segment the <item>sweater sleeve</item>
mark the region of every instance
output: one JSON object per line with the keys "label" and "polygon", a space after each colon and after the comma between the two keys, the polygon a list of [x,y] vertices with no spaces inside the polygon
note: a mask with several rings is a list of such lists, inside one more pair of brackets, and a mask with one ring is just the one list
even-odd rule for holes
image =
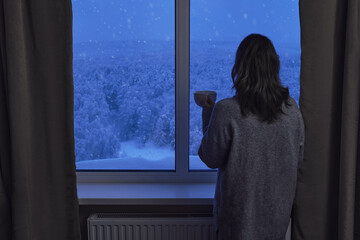
{"label": "sweater sleeve", "polygon": [[220,102],[216,104],[212,112],[209,123],[207,127],[204,126],[205,131],[198,153],[201,160],[210,168],[217,168],[223,165],[227,159],[231,141],[230,121],[229,120],[228,114]]}
{"label": "sweater sleeve", "polygon": [[202,109],[202,123],[203,129],[203,133],[204,135],[207,130],[209,123],[210,119],[213,109],[213,107],[207,107]]}

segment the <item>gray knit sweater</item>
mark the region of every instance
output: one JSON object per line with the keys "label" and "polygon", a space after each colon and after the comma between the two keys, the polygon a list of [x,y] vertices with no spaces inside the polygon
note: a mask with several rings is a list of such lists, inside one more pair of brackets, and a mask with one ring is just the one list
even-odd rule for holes
{"label": "gray knit sweater", "polygon": [[[211,168],[218,168],[218,174],[215,194],[214,213],[221,240],[284,240],[290,217],[295,192],[298,164],[302,161],[304,138],[304,127],[301,114],[294,99],[290,99],[291,106],[283,107],[285,114],[281,115],[277,121],[271,124],[261,123],[254,114],[245,118],[241,114],[239,102],[234,98],[228,98],[218,102],[213,109],[203,110],[203,125],[208,127],[204,129],[205,133],[199,151],[199,156],[206,165]],[[210,111],[211,115],[209,124],[207,124],[206,116]]]}

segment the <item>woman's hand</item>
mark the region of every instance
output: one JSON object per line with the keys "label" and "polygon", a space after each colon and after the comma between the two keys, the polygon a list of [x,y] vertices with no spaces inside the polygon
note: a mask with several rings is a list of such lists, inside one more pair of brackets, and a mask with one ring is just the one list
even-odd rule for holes
{"label": "woman's hand", "polygon": [[214,100],[209,96],[211,95],[207,95],[206,98],[205,97],[201,105],[202,108],[210,108],[214,107],[215,103]]}
{"label": "woman's hand", "polygon": [[202,115],[203,129],[203,133],[205,133],[208,127],[208,126],[213,109],[215,105],[215,103],[213,99],[208,95],[204,100],[201,106],[202,108]]}

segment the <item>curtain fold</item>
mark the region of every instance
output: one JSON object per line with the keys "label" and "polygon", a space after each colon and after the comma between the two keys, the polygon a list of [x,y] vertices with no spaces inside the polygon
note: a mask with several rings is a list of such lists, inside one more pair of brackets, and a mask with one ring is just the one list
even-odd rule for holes
{"label": "curtain fold", "polygon": [[51,240],[80,239],[78,215],[78,202],[77,198],[73,126],[73,88],[72,65],[72,12],[70,0],[55,1],[39,0],[0,0],[0,132],[0,233],[1,239],[28,240],[53,239]]}
{"label": "curtain fold", "polygon": [[358,0],[300,0],[301,47],[302,51],[300,108],[303,115],[305,126],[305,144],[304,161],[299,170],[296,198],[294,204],[292,239],[341,240],[360,239],[359,207],[360,203],[359,194],[360,136],[359,132],[360,110],[360,5]]}

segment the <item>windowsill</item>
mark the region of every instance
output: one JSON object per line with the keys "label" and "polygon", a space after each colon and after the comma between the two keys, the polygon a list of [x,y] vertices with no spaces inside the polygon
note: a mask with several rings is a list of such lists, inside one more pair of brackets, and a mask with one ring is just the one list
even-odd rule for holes
{"label": "windowsill", "polygon": [[79,204],[82,205],[212,205],[215,188],[215,184],[211,183],[200,183],[196,184],[192,183],[77,183],[78,190]]}

